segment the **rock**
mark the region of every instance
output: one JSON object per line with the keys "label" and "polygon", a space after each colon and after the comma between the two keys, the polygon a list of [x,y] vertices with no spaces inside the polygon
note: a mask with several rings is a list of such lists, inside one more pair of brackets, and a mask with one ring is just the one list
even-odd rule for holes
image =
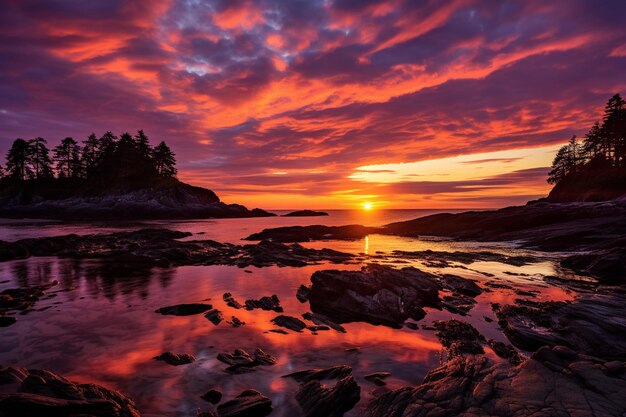
{"label": "rock", "polygon": [[314,326],[310,326],[306,327],[313,333],[316,334],[316,332],[321,331],[326,331],[330,330],[330,327],[323,325],[315,325]]}
{"label": "rock", "polygon": [[346,412],[352,409],[360,399],[360,387],[357,385],[352,376],[346,376],[338,381],[333,387],[327,387],[323,385],[318,381],[312,380],[301,385],[296,395],[296,399],[301,407],[306,417],[341,417]]}
{"label": "rock", "polygon": [[195,303],[193,304],[182,304],[165,307],[159,309],[154,312],[161,314],[166,315],[186,316],[199,314],[211,309],[212,309],[212,305],[208,304]]}
{"label": "rock", "polygon": [[308,326],[302,321],[295,317],[283,315],[280,315],[271,320],[275,324],[280,327],[284,327],[297,332],[300,332]]}
{"label": "rock", "polygon": [[470,297],[474,297],[482,293],[482,290],[474,281],[454,275],[446,274],[439,277],[439,281],[443,288],[447,289],[455,293],[459,293]]}
{"label": "rock", "polygon": [[304,285],[300,285],[298,289],[296,294],[296,298],[302,303],[307,302],[308,300],[308,296],[311,288]]}
{"label": "rock", "polygon": [[378,265],[370,265],[359,271],[332,270],[316,271],[311,278],[313,284],[308,298],[312,312],[325,315],[337,323],[360,321],[400,328],[406,319],[420,320],[425,314],[423,307],[438,305],[438,285],[434,276],[414,268],[405,268],[400,270]]}
{"label": "rock", "polygon": [[250,299],[245,301],[245,308],[248,310],[252,310],[258,308],[269,311],[283,312],[283,308],[280,306],[280,302],[278,296],[274,294],[270,297],[266,296],[262,297],[258,300]]}
{"label": "rock", "polygon": [[314,226],[291,226],[269,229],[265,229],[261,232],[253,234],[243,240],[263,240],[270,239],[275,242],[305,242],[315,240],[350,240],[359,239],[371,234],[379,232],[380,228],[360,226],[361,225],[335,226],[312,225]]}
{"label": "rock", "polygon": [[243,325],[245,325],[245,322],[241,321],[241,320],[234,316],[232,316],[230,321],[226,322],[232,325],[232,327],[237,328]]}
{"label": "rock", "polygon": [[512,365],[519,365],[522,361],[522,357],[514,347],[508,344],[494,340],[494,339],[488,340],[488,344],[497,355],[502,358],[508,359]]}
{"label": "rock", "polygon": [[233,308],[238,309],[242,308],[242,306],[239,302],[235,300],[231,293],[228,292],[223,294],[223,299],[226,303],[229,306]]}
{"label": "rock", "polygon": [[441,268],[448,267],[453,267],[450,262],[455,262],[465,265],[469,265],[475,262],[481,261],[486,262],[497,262],[515,266],[523,266],[531,263],[535,263],[541,261],[535,258],[527,256],[509,256],[497,253],[484,251],[476,252],[461,252],[459,251],[451,252],[427,250],[421,251],[402,251],[396,250],[392,252],[393,256],[405,259],[410,258],[417,259],[431,263],[433,267],[437,267]]}
{"label": "rock", "polygon": [[626,359],[626,319],[622,313],[626,304],[626,293],[608,289],[601,290],[594,294],[581,295],[571,303],[555,302],[534,302],[526,300],[521,304],[504,306],[496,304],[492,306],[498,318],[500,326],[513,345],[521,349],[533,351],[543,346],[565,345],[579,352],[607,359]]}
{"label": "rock", "polygon": [[271,400],[254,390],[246,390],[233,399],[223,403],[216,408],[220,417],[263,417],[269,415],[272,411],[272,407]]}
{"label": "rock", "polygon": [[626,246],[597,251],[585,254],[578,254],[569,256],[561,261],[561,265],[583,275],[590,275],[596,278],[603,284],[621,285],[626,283]]}
{"label": "rock", "polygon": [[461,294],[453,294],[451,295],[447,295],[443,297],[441,302],[441,306],[450,312],[464,316],[468,314],[471,309],[476,305],[476,301],[474,298]]}
{"label": "rock", "polygon": [[504,362],[496,363],[480,354],[454,358],[442,366],[429,372],[421,385],[392,391],[372,400],[367,409],[366,417],[418,417],[495,416],[526,417],[537,416],[620,416],[626,412],[626,379],[622,376],[611,375],[602,360],[577,354],[571,351],[562,352],[557,348],[544,347],[531,358],[516,367]]}
{"label": "rock", "polygon": [[222,313],[219,310],[215,309],[211,309],[203,316],[206,318],[210,321],[215,325],[219,325],[220,322],[224,320]]}
{"label": "rock", "polygon": [[222,392],[218,390],[214,389],[211,389],[201,396],[202,399],[212,404],[216,404],[219,403],[222,397]]}
{"label": "rock", "polygon": [[93,384],[79,384],[71,382],[61,376],[50,371],[7,367],[0,367],[0,416],[15,417],[50,416],[59,417],[140,417],[139,412],[131,399],[116,391],[110,390],[102,386]]}
{"label": "rock", "polygon": [[386,385],[386,383],[384,379],[392,375],[388,372],[375,372],[377,373],[372,373],[365,376],[364,378],[369,381],[380,387]]}
{"label": "rock", "polygon": [[0,327],[5,327],[9,326],[13,324],[17,321],[15,317],[7,316],[0,316]]}
{"label": "rock", "polygon": [[288,213],[283,215],[285,217],[301,217],[322,216],[328,216],[327,212],[308,210],[298,210],[300,211],[296,211]]}
{"label": "rock", "polygon": [[411,322],[405,322],[404,325],[406,327],[413,330],[418,330],[419,327],[417,323]]}
{"label": "rock", "polygon": [[308,313],[303,313],[302,317],[306,320],[312,321],[314,323],[318,325],[327,326],[339,332],[346,333],[346,329],[342,326],[334,322],[330,319],[322,314],[314,313],[306,312]]}
{"label": "rock", "polygon": [[274,356],[268,354],[258,347],[254,352],[254,357],[249,354],[243,349],[236,349],[233,354],[223,353],[218,354],[217,359],[220,361],[230,365],[226,370],[232,373],[237,373],[246,372],[257,366],[268,366],[276,364],[277,360]]}
{"label": "rock", "polygon": [[187,364],[191,363],[195,361],[195,357],[189,354],[175,354],[169,351],[153,358],[156,360],[163,361],[170,365],[174,365],[175,366]]}
{"label": "rock", "polygon": [[352,374],[352,367],[344,365],[323,369],[317,369],[305,370],[292,373],[283,376],[283,378],[292,378],[297,381],[300,382],[319,381],[329,379],[341,379]]}
{"label": "rock", "polygon": [[55,280],[48,284],[27,287],[6,289],[0,292],[0,327],[6,327],[12,325],[17,321],[15,317],[7,316],[4,314],[18,312],[22,313],[29,311],[41,298],[45,296],[47,290],[57,285],[58,281]]}
{"label": "rock", "polygon": [[460,356],[466,354],[475,354],[484,353],[482,345],[486,340],[471,324],[457,320],[448,320],[446,321],[434,321],[434,326],[437,330],[436,334],[442,344],[446,349],[450,357]]}

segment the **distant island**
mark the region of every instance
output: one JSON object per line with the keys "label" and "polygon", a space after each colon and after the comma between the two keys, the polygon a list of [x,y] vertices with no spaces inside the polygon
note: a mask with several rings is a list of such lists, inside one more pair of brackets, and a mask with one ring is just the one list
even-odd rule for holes
{"label": "distant island", "polygon": [[67,137],[50,152],[45,139],[38,137],[28,141],[21,138],[15,139],[6,157],[5,169],[0,168],[0,216],[15,218],[44,218],[74,220],[105,219],[213,218],[250,217],[275,216],[261,209],[250,210],[239,204],[224,204],[213,191],[183,183],[176,178],[177,171],[175,155],[164,141],[153,147],[142,129],[133,136],[126,132],[117,137],[110,130],[99,138],[93,133],[80,145],[72,137]]}
{"label": "distant island", "polygon": [[300,211],[296,211],[288,213],[283,215],[285,217],[307,217],[324,216],[328,216],[327,212],[320,211],[306,210],[298,210]]}

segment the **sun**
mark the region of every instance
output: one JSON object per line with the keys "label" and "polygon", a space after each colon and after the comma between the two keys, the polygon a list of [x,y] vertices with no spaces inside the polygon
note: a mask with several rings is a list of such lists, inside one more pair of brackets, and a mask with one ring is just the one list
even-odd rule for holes
{"label": "sun", "polygon": [[363,204],[363,208],[366,210],[371,210],[373,206],[372,203],[367,202]]}

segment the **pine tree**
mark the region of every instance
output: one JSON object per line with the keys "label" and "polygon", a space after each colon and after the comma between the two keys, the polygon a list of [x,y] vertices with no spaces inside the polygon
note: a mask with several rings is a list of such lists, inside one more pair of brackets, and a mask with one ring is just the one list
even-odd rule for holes
{"label": "pine tree", "polygon": [[46,145],[47,141],[40,137],[38,137],[29,141],[31,156],[31,163],[34,172],[34,176],[36,179],[45,178],[49,178],[53,176],[52,171],[52,162],[49,155],[49,150]]}
{"label": "pine tree", "polygon": [[149,158],[152,158],[152,153],[153,151],[150,145],[149,139],[145,134],[143,130],[139,130],[135,136],[135,142],[137,147],[139,151]]}
{"label": "pine tree", "polygon": [[13,142],[11,149],[8,152],[6,158],[7,162],[6,167],[8,174],[12,177],[21,180],[29,179],[33,173],[30,167],[31,157],[31,148],[28,142],[23,139],[19,138]]}
{"label": "pine tree", "polygon": [[83,147],[81,157],[82,166],[86,177],[88,177],[94,173],[97,168],[99,162],[100,156],[100,142],[94,133],[93,133],[88,136],[87,140],[83,141]]}
{"label": "pine tree", "polygon": [[625,102],[618,93],[609,99],[605,107],[602,128],[605,144],[605,148],[607,152],[607,158],[616,166],[620,164],[626,155],[624,155],[625,148],[626,113]]}
{"label": "pine tree", "polygon": [[156,147],[154,150],[154,158],[155,164],[157,171],[160,176],[168,177],[172,177],[176,175],[177,171],[175,167],[176,164],[175,155],[167,145],[166,143],[162,141]]}
{"label": "pine tree", "polygon": [[555,157],[552,164],[552,168],[548,175],[547,182],[551,184],[556,184],[562,181],[566,176],[568,172],[567,163],[569,151],[569,145],[565,145],[560,148]]}
{"label": "pine tree", "polygon": [[80,147],[74,139],[70,137],[66,137],[54,150],[54,158],[56,162],[56,166],[59,177],[74,178],[79,177],[81,172],[80,155]]}

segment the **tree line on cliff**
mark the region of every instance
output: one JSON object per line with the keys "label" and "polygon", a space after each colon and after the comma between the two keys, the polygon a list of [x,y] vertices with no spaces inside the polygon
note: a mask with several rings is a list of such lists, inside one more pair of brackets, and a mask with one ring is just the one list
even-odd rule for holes
{"label": "tree line on cliff", "polygon": [[53,180],[65,180],[102,182],[106,181],[145,180],[175,177],[177,172],[175,155],[164,141],[160,142],[156,147],[151,146],[149,139],[142,129],[134,136],[125,132],[118,137],[109,131],[99,138],[93,133],[80,144],[71,137],[67,137],[50,151],[46,139],[39,137],[29,140],[18,138],[14,141],[6,156],[6,168],[0,170],[4,182],[12,184],[26,182],[49,182]]}

